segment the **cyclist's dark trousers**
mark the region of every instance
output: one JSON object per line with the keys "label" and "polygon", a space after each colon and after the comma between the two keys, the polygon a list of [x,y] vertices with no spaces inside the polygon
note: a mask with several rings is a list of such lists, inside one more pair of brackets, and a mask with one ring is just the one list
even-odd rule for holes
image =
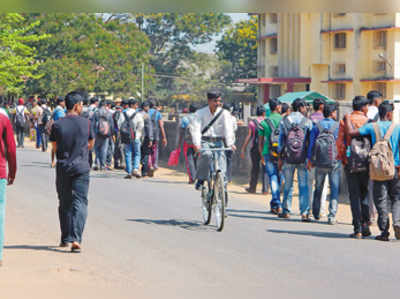
{"label": "cyclist's dark trousers", "polygon": [[19,147],[23,147],[24,145],[25,128],[24,127],[16,126],[17,145]]}
{"label": "cyclist's dark trousers", "polygon": [[[258,148],[252,148],[250,152],[251,163],[251,170],[249,186],[249,190],[252,192],[256,192],[260,171],[260,165],[261,161],[260,154],[258,150]],[[268,174],[267,176],[263,170],[262,173],[262,191],[263,193],[268,191]]]}
{"label": "cyclist's dark trousers", "polygon": [[[198,160],[197,178],[202,181],[206,181],[209,179],[210,169],[212,166],[212,155],[213,155],[211,151],[202,151]],[[215,153],[218,159],[218,165],[224,176],[225,183],[227,183],[226,168],[226,160],[225,151],[220,151]],[[201,149],[214,148],[223,148],[224,146],[222,141],[215,142],[205,141],[201,141]]]}
{"label": "cyclist's dark trousers", "polygon": [[370,219],[369,216],[369,205],[367,196],[368,190],[369,175],[368,172],[355,173],[351,173],[346,169],[346,175],[350,200],[351,209],[353,220],[353,227],[355,233],[361,233],[362,227],[363,225],[367,225]]}

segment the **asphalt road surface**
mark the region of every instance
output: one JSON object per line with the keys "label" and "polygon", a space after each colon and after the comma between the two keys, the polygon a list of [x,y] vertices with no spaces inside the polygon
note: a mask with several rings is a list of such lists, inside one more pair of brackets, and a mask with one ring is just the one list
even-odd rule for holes
{"label": "asphalt road surface", "polygon": [[[87,226],[84,234],[83,251],[80,255],[67,253],[54,247],[59,243],[59,229],[57,213],[57,200],[54,183],[54,170],[49,169],[49,155],[32,149],[26,149],[18,152],[19,170],[15,185],[8,189],[7,232],[5,255],[5,266],[0,271],[0,282],[5,277],[9,287],[26,284],[32,287],[54,283],[60,298],[64,295],[78,294],[85,289],[94,291],[87,298],[159,298],[369,298],[398,297],[400,293],[400,243],[395,241],[385,243],[371,240],[353,240],[346,237],[353,231],[349,224],[330,225],[313,223],[301,223],[297,215],[288,220],[280,220],[269,213],[263,203],[231,195],[225,229],[219,234],[214,226],[202,226],[199,193],[185,183],[162,179],[123,180],[124,174],[116,172],[92,173],[89,197],[89,212]],[[43,299],[49,291],[56,292],[52,287],[42,287]],[[106,289],[111,290],[111,297],[106,295]],[[29,262],[17,262],[25,259]]]}

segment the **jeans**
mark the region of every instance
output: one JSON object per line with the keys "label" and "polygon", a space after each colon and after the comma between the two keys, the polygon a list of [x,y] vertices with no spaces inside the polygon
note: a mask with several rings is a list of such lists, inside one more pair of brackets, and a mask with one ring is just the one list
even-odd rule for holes
{"label": "jeans", "polygon": [[41,141],[42,151],[45,152],[47,151],[48,145],[48,136],[45,130],[45,129],[44,125],[39,125],[39,130],[41,137]]}
{"label": "jeans", "polygon": [[333,169],[329,169],[316,167],[315,170],[315,188],[313,202],[312,206],[312,210],[314,218],[319,218],[321,210],[321,200],[325,184],[325,181],[327,174],[329,178],[330,192],[329,207],[329,211],[328,218],[335,218],[337,212],[339,192],[340,181],[341,169],[341,164],[337,162]]}
{"label": "jeans", "polygon": [[149,143],[150,141],[148,137],[145,137],[142,143],[141,148],[141,153],[142,171],[142,175],[143,177],[148,175],[150,164],[150,157],[152,153],[152,148],[154,147],[149,147]]}
{"label": "jeans", "polygon": [[115,147],[114,142],[112,137],[109,137],[108,140],[109,145],[108,146],[106,158],[106,165],[111,167],[112,163],[112,161],[114,154]]}
{"label": "jeans", "polygon": [[[308,177],[309,195],[309,199],[310,207],[312,206],[314,195],[312,191],[314,187],[314,191],[315,189],[315,184],[316,178],[315,171],[316,173],[316,168],[312,168],[308,173]],[[326,180],[322,190],[321,200],[320,209],[320,214],[325,213],[326,211],[326,202],[328,190],[328,183]]]}
{"label": "jeans", "polygon": [[194,146],[185,142],[184,141],[183,149],[185,160],[185,164],[189,179],[192,183],[195,180],[196,176],[196,167],[197,161],[196,154],[194,150]]}
{"label": "jeans", "polygon": [[82,236],[87,217],[88,195],[90,177],[88,173],[72,176],[67,175],[62,168],[57,165],[56,185],[59,202],[59,209],[58,207],[61,233],[61,242],[68,243],[75,242],[82,243]]}
{"label": "jeans", "polygon": [[[256,148],[257,149],[252,149],[250,152],[251,164],[250,179],[249,184],[249,190],[252,192],[256,192],[256,190],[258,182],[260,170],[260,166],[261,162],[260,155],[258,149]],[[268,176],[264,170],[263,168],[262,175],[262,193],[264,193],[268,191]]]}
{"label": "jeans", "polygon": [[378,212],[378,224],[379,228],[383,234],[389,236],[389,218],[390,206],[392,211],[392,216],[393,226],[400,227],[400,182],[397,170],[396,168],[396,173],[394,179],[389,181],[374,181],[373,191],[375,202],[376,207]]}
{"label": "jeans", "polygon": [[36,147],[39,148],[41,147],[42,140],[41,137],[41,132],[39,127],[36,123],[35,127],[36,137]]}
{"label": "jeans", "polygon": [[292,190],[294,173],[297,168],[298,184],[299,191],[300,213],[302,215],[307,215],[310,209],[309,200],[308,175],[305,163],[301,164],[292,164],[284,163],[282,170],[284,174],[285,181],[283,203],[282,202],[283,210],[284,214],[291,214],[292,198]]}
{"label": "jeans", "polygon": [[126,166],[126,170],[128,174],[131,174],[133,170],[139,170],[140,163],[141,159],[141,146],[140,141],[139,139],[135,139],[133,143],[127,144],[125,146],[125,154]]}
{"label": "jeans", "polygon": [[7,180],[5,179],[0,179],[0,261],[2,261],[3,257],[4,236],[5,218],[6,197],[6,190]]}
{"label": "jeans", "polygon": [[352,214],[353,220],[353,227],[355,233],[361,233],[362,226],[368,225],[370,219],[369,212],[369,203],[367,198],[368,188],[369,176],[368,172],[355,173],[351,173],[346,169],[346,174]]}
{"label": "jeans", "polygon": [[[210,171],[213,166],[213,152],[205,150],[207,151],[201,151],[198,160],[197,178],[202,181],[208,181],[210,178]],[[218,161],[218,166],[222,172],[224,179],[226,185],[228,181],[226,173],[226,162],[225,151],[218,151],[214,152]],[[217,142],[201,141],[201,149],[220,148],[224,147],[222,140]]]}
{"label": "jeans", "polygon": [[17,142],[18,147],[23,147],[24,145],[25,128],[24,127],[16,126],[16,130]]}
{"label": "jeans", "polygon": [[95,150],[96,156],[95,161],[95,165],[100,167],[100,169],[103,169],[105,167],[106,163],[106,158],[109,144],[108,140],[109,139],[102,136],[97,135],[96,137],[95,144]]}
{"label": "jeans", "polygon": [[264,155],[265,167],[265,172],[269,177],[270,186],[271,190],[272,198],[270,205],[271,209],[276,209],[281,208],[280,193],[280,177],[277,163],[270,160],[270,159],[269,155]]}
{"label": "jeans", "polygon": [[148,163],[149,163],[149,167],[154,167],[152,168],[156,169],[158,168],[158,164],[159,146],[159,141],[154,139],[152,147],[152,152],[149,156]]}

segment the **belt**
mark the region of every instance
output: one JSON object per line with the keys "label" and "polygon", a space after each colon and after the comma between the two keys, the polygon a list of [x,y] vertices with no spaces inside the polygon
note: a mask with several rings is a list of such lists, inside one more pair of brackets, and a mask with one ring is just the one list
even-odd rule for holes
{"label": "belt", "polygon": [[225,139],[222,137],[202,137],[202,139],[201,137],[202,141],[213,142],[217,142],[222,141]]}

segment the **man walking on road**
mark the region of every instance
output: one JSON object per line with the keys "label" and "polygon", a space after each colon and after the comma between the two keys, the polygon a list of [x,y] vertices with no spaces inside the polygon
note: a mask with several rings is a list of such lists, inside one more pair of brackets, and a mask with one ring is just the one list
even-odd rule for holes
{"label": "man walking on road", "polygon": [[87,217],[87,211],[90,168],[88,158],[88,151],[94,146],[94,134],[89,120],[80,116],[82,108],[83,98],[78,92],[71,92],[66,96],[67,116],[54,123],[51,131],[50,140],[57,155],[56,178],[56,185],[59,201],[59,216],[61,231],[61,247],[68,247],[71,243],[71,252],[80,252],[81,248],[82,235]]}
{"label": "man walking on road", "polygon": [[[5,216],[6,192],[6,185],[12,185],[14,181],[16,173],[16,147],[13,132],[12,126],[7,116],[0,114],[0,131],[2,137],[0,141],[0,147],[5,150],[0,151],[0,266],[2,265],[3,257],[4,232]],[[7,162],[9,172],[7,177],[7,166]]]}

